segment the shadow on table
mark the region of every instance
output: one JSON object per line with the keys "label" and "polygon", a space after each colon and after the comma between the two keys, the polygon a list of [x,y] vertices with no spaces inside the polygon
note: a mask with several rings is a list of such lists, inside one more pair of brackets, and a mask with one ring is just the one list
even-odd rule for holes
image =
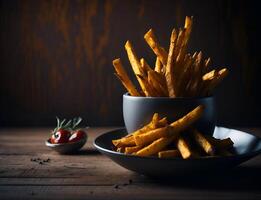
{"label": "shadow on table", "polygon": [[154,183],[159,183],[166,186],[166,187],[170,186],[192,188],[198,189],[215,190],[256,190],[260,191],[261,187],[260,185],[261,179],[261,168],[255,167],[239,166],[239,167],[229,170],[225,172],[214,172],[210,174],[200,175],[194,174],[196,175],[192,175],[185,177],[186,176],[178,177],[173,177],[170,179],[149,179]]}

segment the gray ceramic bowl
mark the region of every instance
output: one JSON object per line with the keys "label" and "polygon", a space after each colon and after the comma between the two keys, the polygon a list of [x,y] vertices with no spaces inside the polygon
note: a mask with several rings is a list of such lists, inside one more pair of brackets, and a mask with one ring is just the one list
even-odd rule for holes
{"label": "gray ceramic bowl", "polygon": [[180,98],[158,97],[139,97],[131,96],[127,93],[123,95],[123,114],[125,126],[128,133],[130,133],[140,128],[146,124],[150,121],[154,113],[158,112],[161,117],[168,117],[169,122],[173,122],[186,114],[199,105],[204,105],[205,109],[202,117],[195,123],[195,127],[205,134],[211,135],[213,134],[216,122],[216,110],[214,98],[213,96],[208,97],[196,98]]}

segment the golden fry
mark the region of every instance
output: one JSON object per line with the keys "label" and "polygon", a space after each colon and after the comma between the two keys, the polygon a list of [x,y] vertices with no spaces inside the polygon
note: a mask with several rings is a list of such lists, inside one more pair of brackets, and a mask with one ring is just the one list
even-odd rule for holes
{"label": "golden fry", "polygon": [[141,76],[145,76],[146,74],[142,67],[141,66],[139,59],[137,57],[133,47],[129,40],[127,41],[125,45],[125,49],[126,49],[129,60],[133,70],[142,89],[146,96],[150,96],[151,95],[147,89],[146,89],[145,85],[144,80],[139,77]]}
{"label": "golden fry", "polygon": [[198,131],[199,130],[193,129],[192,132],[193,137],[197,144],[209,155],[210,155],[214,156],[215,152],[215,149],[213,145]]}
{"label": "golden fry", "polygon": [[143,57],[142,59],[141,57],[140,61],[141,65],[141,66],[145,72],[146,74],[147,76],[148,74],[148,72],[153,70],[151,68]]}
{"label": "golden fry", "polygon": [[204,73],[206,73],[208,71],[211,60],[211,58],[209,58],[205,60],[204,63]]}
{"label": "golden fry", "polygon": [[182,131],[189,127],[191,125],[201,117],[203,113],[204,109],[203,105],[199,105],[201,106],[198,106],[187,114],[178,120],[170,124],[171,127],[176,131]]}
{"label": "golden fry", "polygon": [[226,68],[222,68],[224,69],[219,70],[215,77],[208,83],[210,84],[207,84],[205,88],[203,93],[206,95],[208,95],[212,93],[214,89],[228,74],[228,69]]}
{"label": "golden fry", "polygon": [[124,137],[120,139],[112,140],[113,145],[117,147],[123,147],[130,146],[134,146],[136,145],[133,135],[129,135],[126,137]]}
{"label": "golden fry", "polygon": [[166,126],[168,122],[167,121],[166,117],[161,119],[159,119],[159,117],[158,113],[155,113],[152,118],[151,122],[148,124],[137,130],[131,134],[128,135],[120,139],[112,140],[112,143],[117,147],[135,146],[136,144],[134,138],[134,136],[138,135],[143,134],[151,130]]}
{"label": "golden fry", "polygon": [[168,124],[167,117],[165,117],[161,119],[157,124],[157,128],[167,126]]}
{"label": "golden fry", "polygon": [[154,86],[150,84],[148,78],[144,76],[140,75],[137,75],[143,83],[144,89],[146,91],[145,95],[146,93],[146,96],[154,97],[158,97],[162,95],[153,87]]}
{"label": "golden fry", "polygon": [[143,148],[142,146],[134,146],[132,147],[126,147],[125,150],[126,155],[127,154],[131,154],[136,152]]}
{"label": "golden fry", "polygon": [[[175,45],[174,54],[174,62],[176,62],[176,63],[180,61],[182,59],[179,56],[181,52],[181,47],[183,46],[185,34],[185,30],[181,29],[179,29],[179,32],[177,37],[177,41]],[[180,70],[176,69],[178,68],[174,69],[175,74],[176,72]]]}
{"label": "golden fry", "polygon": [[180,52],[178,56],[179,60],[183,60],[185,56],[185,52],[186,52],[189,39],[191,34],[193,22],[193,17],[189,17],[187,15],[185,19],[185,23],[184,27],[185,31],[183,42],[181,46]]}
{"label": "golden fry", "polygon": [[190,78],[191,78],[192,72],[192,65],[193,59],[191,55],[189,54],[187,54],[184,61],[184,69],[180,72],[177,88],[176,94],[177,92],[177,96],[186,96],[186,94],[185,90]]}
{"label": "golden fry", "polygon": [[177,38],[177,34],[175,29],[174,28],[171,34],[170,44],[168,56],[167,61],[165,77],[166,77],[166,81],[169,95],[169,97],[174,97],[176,96],[175,93],[174,85],[176,84],[175,82],[174,71],[175,55],[174,53],[175,45]]}
{"label": "golden fry", "polygon": [[167,127],[164,127],[152,130],[145,133],[141,135],[135,135],[134,138],[136,145],[140,146],[144,146],[162,137],[166,137],[170,135],[172,131],[172,128],[169,126],[165,126]]}
{"label": "golden fry", "polygon": [[201,51],[197,54],[194,64],[194,68],[193,77],[191,79],[190,92],[190,96],[195,96],[199,93],[201,85],[202,85],[202,53]]}
{"label": "golden fry", "polygon": [[214,79],[217,75],[218,71],[214,69],[214,70],[211,71],[203,75],[202,80],[205,81],[210,81]]}
{"label": "golden fry", "polygon": [[154,70],[159,73],[163,72],[162,71],[162,67],[163,67],[161,62],[159,58],[157,56],[156,59],[155,66]]}
{"label": "golden fry", "polygon": [[167,92],[164,82],[162,85],[162,81],[160,75],[155,71],[152,70],[148,72],[148,80],[151,85],[157,90],[157,92],[161,94],[160,96],[168,96],[168,90]]}
{"label": "golden fry", "polygon": [[158,157],[161,158],[167,158],[180,157],[180,152],[179,151],[175,149],[176,150],[167,150],[158,152]]}
{"label": "golden fry", "polygon": [[204,136],[207,137],[208,141],[219,149],[228,149],[232,147],[234,143],[233,142],[230,138],[222,139],[222,140],[214,138],[215,137],[208,136]]}
{"label": "golden fry", "polygon": [[151,156],[156,154],[167,146],[172,142],[173,142],[174,137],[162,137],[164,138],[160,138],[154,141],[154,142],[147,146],[135,153],[135,155],[142,156]]}
{"label": "golden fry", "polygon": [[130,95],[135,96],[141,96],[139,92],[137,90],[132,82],[129,78],[126,72],[127,71],[125,71],[120,59],[119,58],[114,60],[113,61],[113,65],[115,69],[116,73],[116,74],[121,81],[124,86],[130,94]]}
{"label": "golden fry", "polygon": [[163,65],[166,65],[167,61],[167,54],[166,50],[162,47],[160,46],[154,33],[152,29],[150,29],[144,36],[144,38],[153,51],[160,60]]}
{"label": "golden fry", "polygon": [[167,127],[160,128],[144,133],[145,134],[135,136],[134,138],[136,145],[143,146],[152,142],[153,141],[162,137],[166,137],[173,136],[178,137],[180,132],[186,129],[187,128],[201,117],[203,113],[203,106],[199,106],[178,120],[170,124],[170,126],[165,126]]}
{"label": "golden fry", "polygon": [[176,143],[178,149],[180,153],[183,158],[183,159],[187,159],[195,157],[197,157],[197,155],[196,154],[192,152],[191,147],[189,145],[188,141],[183,138],[184,137],[179,137],[177,141],[177,145]]}
{"label": "golden fry", "polygon": [[207,136],[207,135],[205,136],[211,144],[215,146],[217,152],[216,153],[217,155],[224,156],[229,156],[233,155],[229,150],[229,149],[234,146],[232,145],[234,144],[232,140],[230,138],[222,139],[222,140],[214,138],[215,137]]}

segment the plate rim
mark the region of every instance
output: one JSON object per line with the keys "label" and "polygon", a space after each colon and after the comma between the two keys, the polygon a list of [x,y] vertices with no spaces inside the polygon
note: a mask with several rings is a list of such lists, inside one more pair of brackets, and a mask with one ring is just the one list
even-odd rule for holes
{"label": "plate rim", "polygon": [[[103,151],[107,153],[113,154],[118,156],[139,159],[161,160],[172,160],[186,162],[192,161],[207,160],[215,160],[227,158],[228,159],[236,158],[249,157],[257,155],[261,153],[261,149],[259,150],[254,151],[242,154],[231,155],[227,156],[208,156],[196,158],[185,159],[178,157],[180,158],[161,158],[150,156],[148,156],[144,157],[135,155],[120,153],[122,152],[117,152],[100,146],[96,143],[99,138],[105,135],[110,134],[113,132],[126,131],[127,134],[127,131],[125,127],[121,127],[121,128],[114,129],[103,133],[95,138],[93,142],[94,147],[99,151]],[[230,130],[239,131],[244,134],[249,135],[256,138],[260,141],[261,141],[261,138],[258,136],[239,130],[235,129],[233,129],[221,126],[215,126],[215,128],[224,128]]]}

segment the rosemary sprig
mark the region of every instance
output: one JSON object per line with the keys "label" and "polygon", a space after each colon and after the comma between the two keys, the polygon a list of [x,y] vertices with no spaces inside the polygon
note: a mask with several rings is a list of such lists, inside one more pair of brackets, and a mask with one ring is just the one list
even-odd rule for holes
{"label": "rosemary sprig", "polygon": [[60,129],[71,131],[73,131],[79,129],[81,128],[79,126],[82,121],[82,118],[80,117],[76,117],[72,119],[67,121],[68,120],[64,119],[61,121],[56,115],[57,124],[56,128],[53,131],[53,133],[57,132]]}

